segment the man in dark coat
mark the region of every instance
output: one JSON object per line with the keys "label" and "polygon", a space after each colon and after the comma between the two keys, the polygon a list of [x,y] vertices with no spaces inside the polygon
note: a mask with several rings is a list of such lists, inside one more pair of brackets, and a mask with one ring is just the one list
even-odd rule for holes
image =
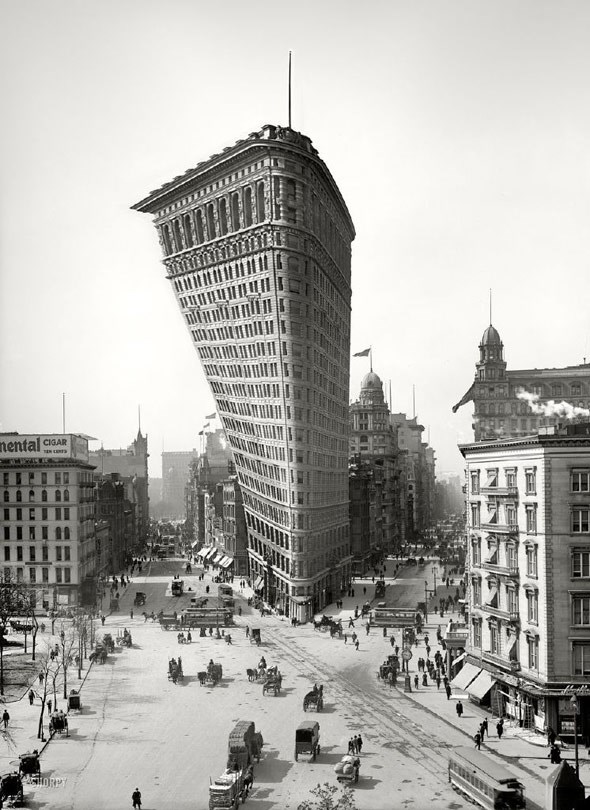
{"label": "man in dark coat", "polygon": [[456,713],[460,719],[463,713],[463,705],[461,701],[459,700],[456,705]]}

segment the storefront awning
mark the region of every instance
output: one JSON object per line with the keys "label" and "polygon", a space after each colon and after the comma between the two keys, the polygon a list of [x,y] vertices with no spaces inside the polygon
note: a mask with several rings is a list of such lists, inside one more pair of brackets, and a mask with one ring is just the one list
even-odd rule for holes
{"label": "storefront awning", "polygon": [[481,668],[469,663],[466,663],[455,677],[451,681],[451,686],[455,688],[465,690],[468,684],[472,682],[477,676],[481,672]]}
{"label": "storefront awning", "polygon": [[255,579],[253,587],[255,591],[261,589],[263,585],[265,579],[261,576],[259,576]]}
{"label": "storefront awning", "polygon": [[204,559],[211,550],[211,547],[203,547],[197,552],[197,556],[201,556]]}
{"label": "storefront awning", "polygon": [[208,562],[212,562],[217,552],[215,548],[213,547],[209,547],[206,554],[203,559],[207,561]]}
{"label": "storefront awning", "polygon": [[466,690],[470,696],[474,697],[480,700],[488,693],[496,681],[491,677],[490,673],[485,670],[481,670],[479,674],[466,688]]}
{"label": "storefront awning", "polygon": [[453,667],[457,664],[461,662],[466,657],[466,653],[464,652],[455,658],[451,663],[451,667]]}
{"label": "storefront awning", "polygon": [[199,541],[198,540],[191,542],[191,548],[194,549],[199,543]]}
{"label": "storefront awning", "polygon": [[230,567],[233,563],[234,561],[232,557],[225,556],[220,560],[219,564],[221,567],[226,568]]}

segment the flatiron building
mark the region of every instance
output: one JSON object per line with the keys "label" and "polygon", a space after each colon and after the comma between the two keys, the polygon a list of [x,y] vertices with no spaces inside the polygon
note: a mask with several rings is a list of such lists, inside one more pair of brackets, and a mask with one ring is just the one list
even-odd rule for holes
{"label": "flatiron building", "polygon": [[268,125],[170,181],[132,207],[136,210],[152,214],[164,257],[163,262],[181,312],[207,378],[230,446],[243,496],[247,524],[250,573],[254,587],[265,599],[289,616],[304,620],[339,596],[350,580],[348,468],[351,244],[355,236],[353,222],[336,183],[308,137],[289,128]]}

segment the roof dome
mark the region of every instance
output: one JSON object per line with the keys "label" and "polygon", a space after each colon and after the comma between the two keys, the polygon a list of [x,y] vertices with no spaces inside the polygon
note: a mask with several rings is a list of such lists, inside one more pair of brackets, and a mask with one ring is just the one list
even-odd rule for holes
{"label": "roof dome", "polygon": [[371,371],[367,374],[366,374],[361,383],[361,390],[374,389],[381,390],[383,386],[382,382],[379,376],[375,372]]}
{"label": "roof dome", "polygon": [[502,343],[500,336],[498,332],[495,327],[490,324],[486,329],[483,334],[481,341],[481,345],[501,345]]}

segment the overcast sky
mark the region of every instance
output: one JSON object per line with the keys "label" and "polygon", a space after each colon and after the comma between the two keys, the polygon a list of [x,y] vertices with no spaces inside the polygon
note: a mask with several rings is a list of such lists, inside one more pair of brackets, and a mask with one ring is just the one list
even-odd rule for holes
{"label": "overcast sky", "polygon": [[[151,217],[129,209],[148,192],[267,123],[287,124],[287,52],[293,51],[293,126],[310,137],[338,183],[357,229],[353,248],[352,353],[373,346],[373,367],[392,391],[393,409],[412,415],[412,385],[416,386],[416,411],[437,454],[439,472],[463,469],[456,443],[471,440],[471,405],[450,413],[472,381],[480,338],[489,321],[489,287],[493,288],[493,321],[503,339],[508,368],[557,367],[590,359],[590,146],[590,4],[586,2],[495,2],[299,0],[298,4],[232,0],[94,0],[0,1],[0,75],[3,120],[0,129],[0,430],[25,433],[62,431],[62,393],[66,393],[66,431],[90,433],[107,447],[126,447],[137,433],[139,404],[142,431],[150,436],[150,474],[161,475],[160,451],[196,448],[205,415],[214,410],[213,400],[165,275]],[[367,359],[351,359],[351,399],[357,398]]]}

